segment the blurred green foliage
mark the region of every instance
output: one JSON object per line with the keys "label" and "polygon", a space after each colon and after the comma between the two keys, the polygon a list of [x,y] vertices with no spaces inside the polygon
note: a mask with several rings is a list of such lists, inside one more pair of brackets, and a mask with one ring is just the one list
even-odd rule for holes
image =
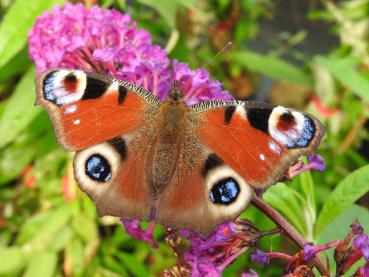
{"label": "blurred green foliage", "polygon": [[[368,232],[369,228],[369,167],[367,163],[369,155],[368,131],[369,73],[369,0],[340,1],[335,4],[330,1],[299,1],[303,9],[291,9],[294,5],[283,5],[281,1],[259,0],[160,1],[148,0],[131,1],[119,0],[103,0],[98,3],[101,7],[118,9],[131,15],[137,22],[139,27],[150,31],[155,42],[168,50],[171,57],[190,64],[194,68],[207,64],[230,40],[234,47],[212,61],[208,68],[214,78],[219,80],[237,97],[245,99],[261,99],[262,95],[278,95],[266,99],[276,103],[296,105],[288,99],[299,99],[297,106],[317,116],[325,125],[327,132],[319,151],[328,166],[323,173],[304,173],[288,183],[271,187],[265,194],[265,200],[280,211],[308,240],[320,243],[343,238],[354,218],[359,218]],[[27,55],[27,33],[36,17],[56,4],[61,5],[64,0],[0,0],[0,268],[0,276],[155,276],[175,263],[174,256],[165,242],[162,230],[158,226],[155,232],[160,248],[153,251],[148,244],[131,239],[114,218],[98,218],[93,204],[76,186],[72,178],[71,162],[73,157],[58,146],[47,115],[42,108],[34,106],[34,67]],[[284,266],[277,263],[265,268],[250,262],[246,253],[225,271],[225,276],[236,276],[253,268],[264,276],[279,276]],[[297,250],[284,237],[264,238],[259,247],[293,253]],[[268,218],[251,206],[243,215],[251,220],[263,231],[274,226]],[[303,21],[286,29],[274,27],[287,17],[303,17]],[[310,24],[323,26],[319,36],[314,36],[315,29],[309,28]],[[304,51],[315,44],[322,46],[322,51]]]}

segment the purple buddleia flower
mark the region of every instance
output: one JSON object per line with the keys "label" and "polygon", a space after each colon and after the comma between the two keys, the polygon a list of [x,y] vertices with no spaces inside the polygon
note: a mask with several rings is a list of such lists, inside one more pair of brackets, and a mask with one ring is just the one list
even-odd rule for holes
{"label": "purple buddleia flower", "polygon": [[165,51],[160,46],[152,44],[151,37],[147,31],[137,29],[135,23],[128,14],[123,14],[115,10],[106,10],[94,5],[89,9],[80,3],[76,4],[67,3],[62,7],[54,7],[50,13],[45,13],[37,19],[35,25],[30,31],[28,36],[30,57],[34,60],[38,73],[53,68],[73,68],[105,74],[136,84],[150,91],[160,99],[165,100],[174,80],[178,80],[183,91],[186,104],[192,104],[204,101],[222,99],[226,100],[233,99],[227,92],[222,90],[220,81],[211,81],[208,73],[204,69],[192,70],[187,65],[174,60],[172,66],[174,71],[170,71],[170,62]]}
{"label": "purple buddleia flower", "polygon": [[256,243],[259,237],[257,232],[248,221],[241,220],[231,222],[227,222],[218,226],[212,233],[211,235],[207,237],[188,230],[181,230],[180,235],[189,240],[190,246],[188,250],[184,255],[184,259],[190,265],[191,276],[221,276],[222,271],[240,255]]}

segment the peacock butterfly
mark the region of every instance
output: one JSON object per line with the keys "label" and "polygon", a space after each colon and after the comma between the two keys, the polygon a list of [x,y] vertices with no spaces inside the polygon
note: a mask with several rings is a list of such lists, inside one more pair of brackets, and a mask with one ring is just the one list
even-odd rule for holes
{"label": "peacock butterfly", "polygon": [[110,215],[138,219],[151,220],[177,228],[187,228],[207,235],[219,224],[237,217],[247,206],[255,189],[264,189],[281,179],[288,168],[302,155],[310,155],[314,153],[324,133],[321,123],[310,115],[288,108],[260,103],[236,101],[212,101],[186,106],[179,85],[175,82],[166,101],[162,102],[147,90],[130,83],[94,73],[88,73],[78,70],[54,69],[43,73],[37,77],[37,102],[45,107],[53,123],[58,141],[65,149],[76,152],[74,159],[74,174],[79,186],[94,202],[100,215]]}

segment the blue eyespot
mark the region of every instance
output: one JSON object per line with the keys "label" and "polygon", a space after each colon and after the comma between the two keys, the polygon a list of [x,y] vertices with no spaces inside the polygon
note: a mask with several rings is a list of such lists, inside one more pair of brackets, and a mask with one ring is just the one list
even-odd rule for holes
{"label": "blue eyespot", "polygon": [[211,201],[215,204],[219,204],[228,205],[234,202],[239,194],[240,190],[238,183],[232,178],[227,178],[219,181],[213,186],[210,192],[210,197]]}
{"label": "blue eyespot", "polygon": [[90,177],[92,179],[99,182],[107,182],[111,177],[112,176],[111,167],[107,159],[102,156],[98,154],[92,154],[87,160],[85,164],[85,169],[86,175]]}

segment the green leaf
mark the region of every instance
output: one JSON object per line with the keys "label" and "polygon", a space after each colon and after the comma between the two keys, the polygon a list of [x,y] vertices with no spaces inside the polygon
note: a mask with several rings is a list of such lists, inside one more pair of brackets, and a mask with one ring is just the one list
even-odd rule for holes
{"label": "green leaf", "polygon": [[25,232],[32,235],[29,236],[30,239],[27,243],[27,248],[34,251],[46,249],[51,244],[54,239],[54,237],[61,229],[65,227],[67,223],[70,219],[75,211],[74,210],[74,206],[70,204],[65,204],[56,209],[49,212],[46,221],[44,216],[37,221],[30,225],[26,224],[26,228],[33,228],[29,231],[23,228],[22,232]]}
{"label": "green leaf", "polygon": [[45,252],[41,252],[35,253],[33,254],[28,265],[25,273],[22,277],[35,277],[33,276],[42,277],[50,277],[54,276],[57,264],[57,254],[55,253],[44,251]]}
{"label": "green leaf", "polygon": [[26,262],[26,258],[24,253],[21,248],[15,247],[11,247],[7,248],[0,248],[0,259],[1,263],[0,270],[0,274],[13,274],[21,270],[24,266]]}
{"label": "green leaf", "polygon": [[28,57],[28,52],[26,48],[24,48],[4,66],[0,72],[0,81],[5,81],[13,76],[17,74],[23,73],[31,64],[31,62]]}
{"label": "green leaf", "polygon": [[177,11],[179,5],[183,6],[187,8],[193,8],[194,6],[195,1],[191,0],[192,1],[180,0],[174,0],[170,1],[164,0],[138,0],[143,4],[149,6],[158,11],[158,12],[168,24],[172,29],[176,29],[176,25]]}
{"label": "green leaf", "polygon": [[122,262],[129,271],[135,276],[148,276],[150,275],[143,263],[141,262],[135,257],[126,253],[117,253],[117,254],[120,258]]}
{"label": "green leaf", "polygon": [[34,68],[30,68],[25,74],[17,85],[14,92],[8,101],[4,111],[0,120],[0,148],[3,147],[14,139],[23,129],[27,127],[38,114],[42,111],[41,108],[34,106],[35,98],[34,87],[35,87],[34,83],[35,73]]}
{"label": "green leaf", "polygon": [[360,59],[350,58],[339,58],[318,56],[314,59],[317,63],[323,66],[332,73],[334,77],[351,91],[364,100],[369,102],[369,81],[364,75],[359,72],[357,68],[360,62]]}
{"label": "green leaf", "polygon": [[339,215],[359,198],[369,191],[369,164],[355,171],[349,175],[342,181],[341,181],[326,200],[324,205],[319,215],[315,229],[316,234],[318,234]]}
{"label": "green leaf", "polygon": [[[98,235],[96,224],[94,219],[89,218],[86,214],[80,213],[74,217],[72,221],[72,226],[74,230],[83,240],[83,241],[87,243],[97,239]],[[83,228],[80,227],[83,226]]]}
{"label": "green leaf", "polygon": [[139,0],[140,3],[150,6],[158,11],[158,12],[164,19],[172,29],[175,29],[175,23],[177,8],[177,1],[173,0],[174,1],[158,0],[154,1],[150,0]]}
{"label": "green leaf", "polygon": [[303,213],[303,209],[298,200],[298,192],[292,189],[283,183],[278,184],[273,186],[268,189],[263,196],[264,200],[271,205],[285,216],[302,234],[306,235],[305,218]]}
{"label": "green leaf", "polygon": [[230,54],[230,59],[239,64],[251,71],[256,72],[277,80],[283,80],[299,84],[308,85],[312,85],[312,80],[310,76],[306,74],[299,68],[283,60],[273,56],[267,55],[262,55],[254,52],[248,51],[241,51]]}
{"label": "green leaf", "polygon": [[82,271],[83,271],[83,265],[85,257],[85,255],[82,241],[77,238],[73,238],[68,244],[65,250],[65,258],[70,264],[73,274],[73,276],[80,276]]}
{"label": "green leaf", "polygon": [[31,161],[36,157],[40,159],[52,149],[49,148],[57,144],[49,141],[55,141],[55,135],[49,131],[50,127],[50,122],[45,113],[42,113],[34,119],[32,123],[15,138],[14,142],[2,150],[0,152],[0,185],[2,185],[20,176],[18,176]]}
{"label": "green leaf", "polygon": [[27,43],[27,33],[34,23],[36,18],[43,12],[50,9],[52,5],[64,3],[64,0],[42,0],[38,1],[20,0],[16,0],[5,15],[0,26],[0,69],[11,60]]}

